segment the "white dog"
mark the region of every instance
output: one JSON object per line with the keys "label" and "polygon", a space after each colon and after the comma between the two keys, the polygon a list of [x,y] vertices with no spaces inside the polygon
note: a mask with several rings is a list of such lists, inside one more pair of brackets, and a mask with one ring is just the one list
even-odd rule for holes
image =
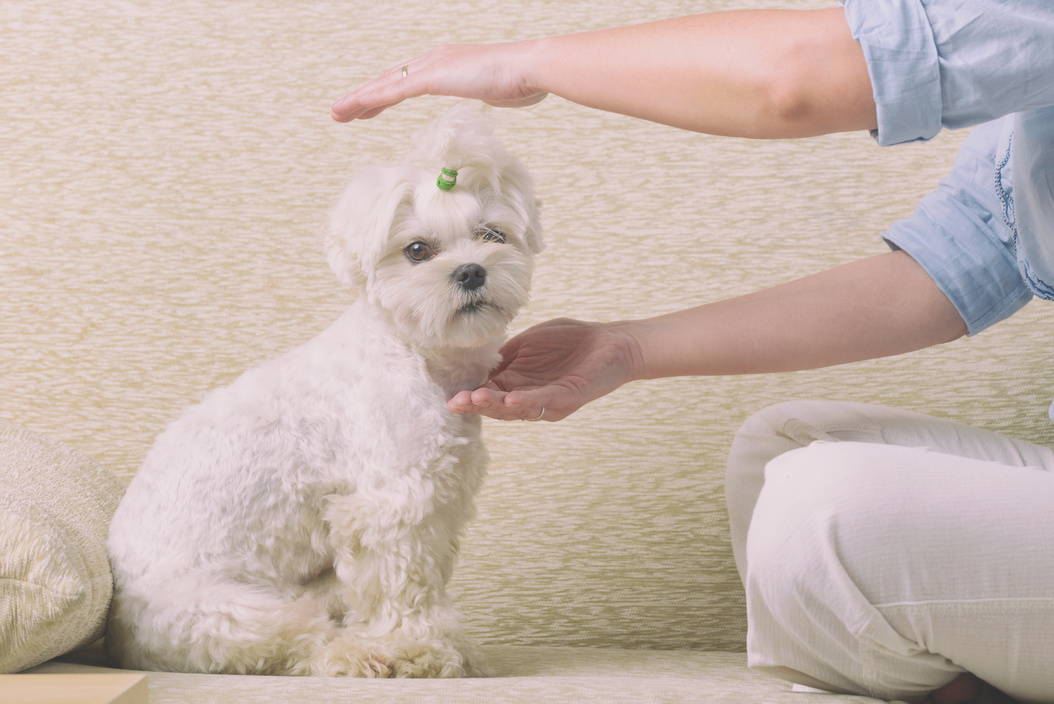
{"label": "white dog", "polygon": [[480,437],[480,419],[449,413],[445,402],[460,390],[478,387],[497,364],[507,325],[528,297],[533,257],[543,246],[531,181],[524,167],[499,146],[488,119],[477,109],[456,108],[426,129],[416,150],[398,167],[369,170],[354,179],[327,220],[326,255],[338,278],[359,290],[358,301],[329,328],[305,345],[247,372],[228,387],[213,391],[159,436],[113,518],[108,544],[116,586],[107,635],[109,650],[124,667],[176,671],[277,674],[442,677],[485,675],[486,667],[476,648],[463,634],[445,588],[454,567],[462,528],[474,513],[474,496],[483,479],[487,455]]}

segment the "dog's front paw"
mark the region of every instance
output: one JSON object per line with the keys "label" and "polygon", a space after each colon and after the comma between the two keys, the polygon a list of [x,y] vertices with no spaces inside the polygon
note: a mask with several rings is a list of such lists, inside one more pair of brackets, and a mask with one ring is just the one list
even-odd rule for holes
{"label": "dog's front paw", "polygon": [[484,677],[492,675],[482,656],[473,645],[443,639],[424,643],[400,643],[395,650],[395,657],[392,663],[394,677],[422,678]]}
{"label": "dog's front paw", "polygon": [[379,643],[338,638],[317,653],[310,664],[310,675],[335,677],[340,676],[374,678],[388,678],[394,675],[393,668],[394,652]]}
{"label": "dog's front paw", "polygon": [[474,644],[441,637],[430,641],[415,641],[402,638],[357,638],[346,635],[331,642],[317,653],[310,664],[310,674],[321,676],[337,676],[383,678],[395,677],[422,678],[484,677],[494,674],[487,666],[483,657]]}

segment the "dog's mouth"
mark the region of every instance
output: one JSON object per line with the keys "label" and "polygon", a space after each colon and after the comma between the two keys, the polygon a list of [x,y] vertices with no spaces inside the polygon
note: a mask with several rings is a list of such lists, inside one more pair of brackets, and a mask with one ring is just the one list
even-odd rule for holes
{"label": "dog's mouth", "polygon": [[457,310],[457,315],[467,315],[477,313],[489,308],[494,307],[484,299],[477,299],[463,306]]}

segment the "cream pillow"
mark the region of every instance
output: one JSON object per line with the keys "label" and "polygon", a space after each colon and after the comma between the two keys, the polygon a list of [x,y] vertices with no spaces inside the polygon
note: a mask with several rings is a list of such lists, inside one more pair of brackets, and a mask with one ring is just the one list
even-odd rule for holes
{"label": "cream pillow", "polygon": [[92,642],[103,634],[112,590],[112,580],[105,546],[108,526],[126,485],[91,458],[57,441],[0,421],[0,672],[17,672]]}

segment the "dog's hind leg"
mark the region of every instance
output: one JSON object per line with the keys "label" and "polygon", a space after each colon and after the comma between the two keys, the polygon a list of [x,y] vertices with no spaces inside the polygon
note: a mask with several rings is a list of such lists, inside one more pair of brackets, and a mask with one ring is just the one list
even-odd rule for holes
{"label": "dog's hind leg", "polygon": [[318,653],[338,632],[338,624],[331,620],[325,600],[309,594],[296,598],[289,598],[267,587],[226,581],[214,582],[197,579],[174,580],[151,591],[149,600],[136,596],[127,590],[119,591],[113,601],[107,635],[108,648],[123,667],[153,670],[241,674],[312,674],[312,662]]}
{"label": "dog's hind leg", "polygon": [[[348,609],[344,632],[327,647],[328,656],[319,663],[319,674],[345,674],[363,676],[432,677],[481,676],[489,673],[479,651],[464,635],[446,589],[457,556],[459,522],[428,501],[415,503],[410,492],[401,496],[396,493],[366,498],[358,495],[330,497],[325,515],[342,597]],[[461,509],[451,513],[465,515]]]}

